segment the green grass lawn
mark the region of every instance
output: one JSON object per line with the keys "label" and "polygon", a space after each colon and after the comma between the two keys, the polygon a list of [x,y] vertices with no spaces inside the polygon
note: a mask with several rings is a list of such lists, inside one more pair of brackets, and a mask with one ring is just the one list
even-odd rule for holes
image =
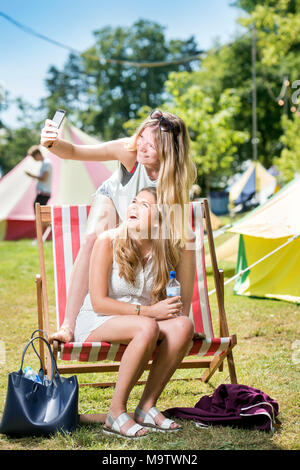
{"label": "green grass lawn", "polygon": [[[12,439],[0,434],[0,449],[16,450],[21,449],[58,450],[95,449],[100,450],[127,449],[192,450],[196,449],[211,450],[223,449],[250,450],[300,449],[300,435],[299,431],[300,413],[300,393],[299,380],[300,364],[293,364],[292,357],[293,352],[292,343],[300,338],[299,306],[286,302],[233,296],[233,285],[229,284],[225,290],[225,302],[230,333],[237,333],[238,344],[234,350],[234,355],[239,383],[258,388],[267,393],[279,403],[281,426],[274,434],[227,427],[210,427],[206,429],[199,429],[190,421],[179,421],[183,426],[183,430],[171,437],[165,434],[153,433],[143,440],[131,441],[106,436],[102,431],[102,425],[93,424],[81,426],[71,435],[62,436],[58,434],[50,438],[32,438]],[[35,275],[39,270],[37,247],[31,241],[25,240],[18,242],[0,242],[0,249],[0,414],[0,418],[4,407],[8,373],[19,369],[22,351],[32,332],[37,326]],[[168,384],[157,405],[162,411],[170,407],[181,406],[193,407],[202,396],[211,394],[221,383],[229,383],[227,363],[222,373],[217,372],[207,385],[198,380],[177,380]],[[79,413],[104,413],[108,410],[113,391],[112,387],[103,389],[87,387],[81,387],[79,395]],[[51,266],[48,270],[49,278],[48,286],[52,329],[55,329],[55,313],[53,289],[53,274]],[[142,386],[136,386],[132,392],[129,403],[128,412],[134,411],[142,391]],[[179,371],[173,377],[180,378],[195,378],[200,376],[197,370]],[[78,376],[79,383],[97,381],[96,374]],[[225,280],[234,274],[234,265],[227,264],[223,266],[225,274]],[[31,351],[27,356],[26,363],[37,369],[38,363]],[[46,259],[50,260],[52,247],[50,242],[46,242]],[[212,312],[216,312],[216,298],[213,294],[210,299]],[[209,291],[214,287],[212,273],[208,271]],[[105,380],[114,378],[116,374],[106,374]]]}

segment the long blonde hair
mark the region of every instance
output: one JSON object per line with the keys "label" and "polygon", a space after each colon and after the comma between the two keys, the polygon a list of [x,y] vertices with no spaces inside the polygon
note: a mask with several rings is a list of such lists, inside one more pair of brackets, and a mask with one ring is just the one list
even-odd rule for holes
{"label": "long blonde hair", "polygon": [[[164,299],[166,294],[165,288],[169,278],[169,270],[175,270],[180,259],[181,249],[177,244],[176,248],[169,239],[164,238],[162,231],[163,223],[159,205],[157,205],[158,211],[158,232],[156,237],[152,241],[153,277],[153,287],[151,292],[152,302],[154,303]],[[136,242],[133,238],[129,236],[127,225],[124,221],[117,230],[114,242],[114,255],[119,267],[120,278],[121,276],[125,281],[134,285],[136,278],[136,272],[141,262],[141,256]],[[147,191],[154,195],[157,203],[157,190],[153,187],[147,187],[138,192]]]}
{"label": "long blonde hair", "polygon": [[174,131],[161,131],[158,119],[152,119],[149,117],[140,125],[133,137],[130,150],[136,150],[138,137],[146,127],[152,127],[160,165],[157,187],[157,198],[158,204],[164,207],[165,215],[170,219],[170,239],[172,244],[183,246],[186,239],[187,209],[187,205],[189,201],[189,191],[196,178],[197,174],[196,167],[191,158],[190,153],[190,139],[187,127],[181,118],[168,112],[162,112],[164,118],[170,120],[174,127]]}

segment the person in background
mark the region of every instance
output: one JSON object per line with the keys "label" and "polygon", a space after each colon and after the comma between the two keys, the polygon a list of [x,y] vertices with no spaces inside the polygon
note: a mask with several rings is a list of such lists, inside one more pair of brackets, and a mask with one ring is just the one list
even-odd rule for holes
{"label": "person in background", "polygon": [[191,189],[189,195],[190,193],[190,200],[192,201],[199,200],[201,193],[201,187],[199,185],[195,184],[194,184]]}
{"label": "person in background", "polygon": [[42,163],[39,175],[35,175],[28,171],[24,171],[28,176],[37,180],[37,184],[36,188],[37,194],[33,204],[35,213],[35,204],[40,202],[40,205],[46,205],[51,196],[52,172],[52,166],[51,161],[43,156],[38,145],[29,148],[27,154],[33,157],[37,161],[41,161]]}

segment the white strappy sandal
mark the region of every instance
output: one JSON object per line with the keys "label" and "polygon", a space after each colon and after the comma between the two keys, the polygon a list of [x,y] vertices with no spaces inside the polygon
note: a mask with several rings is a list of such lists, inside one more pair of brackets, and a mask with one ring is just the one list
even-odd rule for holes
{"label": "white strappy sandal", "polygon": [[107,416],[107,420],[111,427],[110,429],[106,426],[103,427],[103,432],[106,434],[115,436],[123,438],[138,439],[145,437],[150,433],[148,431],[146,434],[137,436],[137,432],[141,430],[146,428],[136,423],[127,430],[126,433],[121,433],[121,428],[127,421],[133,419],[125,412],[115,419],[109,414]]}
{"label": "white strappy sandal", "polygon": [[142,423],[144,427],[148,427],[152,429],[153,431],[166,432],[176,432],[180,430],[182,426],[180,426],[176,428],[171,428],[171,425],[176,422],[175,421],[165,418],[163,422],[159,425],[155,422],[155,417],[161,412],[155,407],[150,408],[147,413],[142,410],[141,408],[137,407],[135,411],[135,416],[140,418],[144,421]]}

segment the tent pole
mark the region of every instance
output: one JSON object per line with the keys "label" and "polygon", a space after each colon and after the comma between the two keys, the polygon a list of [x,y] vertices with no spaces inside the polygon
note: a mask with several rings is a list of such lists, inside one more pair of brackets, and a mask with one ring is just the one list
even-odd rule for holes
{"label": "tent pole", "polygon": [[256,162],[257,160],[257,146],[258,142],[257,133],[257,104],[256,81],[256,26],[254,22],[252,28],[252,149],[253,161]]}

